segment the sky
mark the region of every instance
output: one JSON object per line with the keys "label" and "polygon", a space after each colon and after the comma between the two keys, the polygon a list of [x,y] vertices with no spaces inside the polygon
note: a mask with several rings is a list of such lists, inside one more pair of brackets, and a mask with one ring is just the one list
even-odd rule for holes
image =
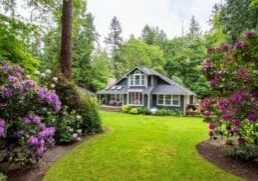
{"label": "sky", "polygon": [[199,22],[203,32],[207,31],[210,27],[208,21],[211,16],[212,8],[215,3],[219,3],[223,0],[88,0],[88,12],[91,12],[95,18],[95,25],[98,32],[101,36],[100,40],[103,41],[103,37],[106,37],[109,31],[109,28],[112,17],[116,16],[120,21],[123,31],[122,35],[125,40],[132,34],[140,37],[144,25],[148,24],[152,26],[157,26],[164,30],[168,36],[168,37],[172,38],[176,36],[180,36],[182,33],[182,23],[184,28],[185,32],[187,32],[189,25],[190,18],[194,15]]}

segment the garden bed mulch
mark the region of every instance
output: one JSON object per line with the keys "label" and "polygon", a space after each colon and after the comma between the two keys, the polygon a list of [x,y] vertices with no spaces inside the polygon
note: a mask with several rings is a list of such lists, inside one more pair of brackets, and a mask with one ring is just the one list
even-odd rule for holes
{"label": "garden bed mulch", "polygon": [[258,181],[258,163],[256,162],[249,162],[240,160],[236,160],[228,157],[225,154],[225,146],[224,146],[213,144],[209,141],[205,141],[197,145],[197,149],[198,151],[204,158],[218,166],[226,171],[250,181]]}
{"label": "garden bed mulch", "polygon": [[[42,180],[45,173],[57,160],[70,150],[72,149],[83,142],[88,141],[98,135],[91,135],[85,137],[79,142],[77,142],[73,144],[62,146],[57,146],[47,151],[43,159],[38,162],[37,164],[32,167],[28,169],[18,171],[14,173],[8,174],[7,172],[8,180],[9,181],[40,181]],[[107,130],[104,131],[104,132],[105,133]]]}

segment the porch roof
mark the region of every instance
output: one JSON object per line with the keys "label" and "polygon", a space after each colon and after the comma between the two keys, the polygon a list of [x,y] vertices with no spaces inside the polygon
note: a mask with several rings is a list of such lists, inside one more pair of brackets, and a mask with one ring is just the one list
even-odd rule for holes
{"label": "porch roof", "polygon": [[151,87],[143,88],[145,87],[140,88],[134,87],[135,88],[131,87],[129,89],[127,85],[122,85],[124,86],[116,86],[120,88],[119,89],[115,88],[114,89],[110,88],[105,89],[98,92],[96,93],[99,94],[127,94],[129,92],[142,92],[143,94],[147,94],[151,93],[152,89]]}
{"label": "porch roof", "polygon": [[[182,95],[189,95],[189,92],[182,88],[178,86],[174,85],[159,85],[153,89],[152,94],[167,94]],[[191,94],[194,95],[194,94],[195,93]]]}

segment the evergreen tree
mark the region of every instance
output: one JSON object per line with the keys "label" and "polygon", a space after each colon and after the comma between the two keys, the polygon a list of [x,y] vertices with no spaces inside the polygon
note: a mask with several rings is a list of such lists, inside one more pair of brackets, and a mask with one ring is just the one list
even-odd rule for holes
{"label": "evergreen tree", "polygon": [[201,34],[200,26],[198,21],[196,20],[194,16],[193,15],[190,21],[189,34],[191,37],[199,37]]}
{"label": "evergreen tree", "polygon": [[161,47],[161,48],[165,46],[164,45],[167,41],[167,36],[164,31],[159,29],[159,27],[150,27],[149,25],[145,25],[142,31],[141,39],[145,41],[148,45],[157,45]]}
{"label": "evergreen tree", "polygon": [[119,51],[123,41],[122,36],[121,38],[122,30],[121,25],[117,17],[114,17],[111,22],[110,28],[110,32],[108,35],[108,37],[106,37],[104,42],[105,42],[111,54],[112,60],[113,69],[115,77],[118,78],[121,76],[118,71],[119,68],[121,63],[121,60],[119,56]]}

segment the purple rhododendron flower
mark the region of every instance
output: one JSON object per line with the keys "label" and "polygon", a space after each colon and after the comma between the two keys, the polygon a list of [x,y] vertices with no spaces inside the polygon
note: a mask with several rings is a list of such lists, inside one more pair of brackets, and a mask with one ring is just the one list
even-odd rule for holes
{"label": "purple rhododendron flower", "polygon": [[211,86],[214,87],[218,84],[218,80],[214,79],[215,80],[211,80],[210,83]]}
{"label": "purple rhododendron flower", "polygon": [[53,127],[49,127],[51,128],[45,128],[44,130],[40,131],[38,135],[40,139],[41,138],[42,139],[47,137],[51,137],[55,135],[55,128]]}
{"label": "purple rhododendron flower", "polygon": [[201,106],[203,109],[207,109],[208,108],[211,106],[211,99],[208,97],[204,98],[201,102]]}
{"label": "purple rhododendron flower", "polygon": [[207,50],[208,53],[210,54],[216,52],[216,49],[212,47],[209,47]]}
{"label": "purple rhododendron flower", "polygon": [[202,68],[204,72],[206,72],[211,69],[213,65],[211,61],[209,60],[205,60],[207,61],[203,64]]}
{"label": "purple rhododendron flower", "polygon": [[222,44],[219,49],[221,51],[229,51],[230,48],[229,45],[225,44]]}
{"label": "purple rhododendron flower", "polygon": [[6,73],[7,71],[8,73],[9,67],[9,66],[7,62],[5,62],[2,64],[2,68],[0,69],[4,70],[2,71]]}
{"label": "purple rhododendron flower", "polygon": [[9,74],[8,79],[10,82],[16,82],[18,79],[16,76],[10,75]]}
{"label": "purple rhododendron flower", "polygon": [[242,41],[238,40],[235,45],[238,49],[243,49],[247,47],[248,46],[247,43],[246,43]]}
{"label": "purple rhododendron flower", "polygon": [[45,147],[41,146],[37,149],[37,155],[41,157],[45,156],[44,155],[44,148]]}
{"label": "purple rhododendron flower", "polygon": [[29,145],[34,146],[38,146],[40,144],[38,138],[35,136],[31,136],[30,138],[29,136],[28,143]]}
{"label": "purple rhododendron flower", "polygon": [[235,118],[235,119],[232,120],[233,125],[238,126],[240,126],[241,122],[240,120]]}
{"label": "purple rhododendron flower", "polygon": [[255,113],[249,113],[247,117],[249,119],[247,120],[253,121],[253,122],[257,120],[257,114]]}
{"label": "purple rhododendron flower", "polygon": [[246,141],[247,140],[243,137],[239,137],[238,140],[239,145],[240,144],[244,144]]}
{"label": "purple rhododendron flower", "polygon": [[0,127],[0,137],[4,136],[4,132],[5,132],[3,127]]}
{"label": "purple rhododendron flower", "polygon": [[235,93],[230,97],[230,100],[233,102],[231,103],[240,104],[248,94],[246,92],[242,91],[239,91]]}
{"label": "purple rhododendron flower", "polygon": [[235,127],[231,129],[231,133],[234,134],[238,133],[239,131],[239,129]]}
{"label": "purple rhododendron flower", "polygon": [[29,114],[25,116],[24,119],[25,123],[31,123],[32,122],[36,124],[40,124],[41,122],[40,117],[36,115],[30,114]]}
{"label": "purple rhododendron flower", "polygon": [[212,112],[206,111],[204,113],[205,117],[210,117],[211,113]]}
{"label": "purple rhododendron flower", "polygon": [[54,106],[54,107],[57,113],[58,112],[61,110],[61,101],[59,99],[58,95],[56,93],[48,91],[46,88],[41,88],[38,90],[38,94],[41,100],[45,101],[49,104],[53,106]]}
{"label": "purple rhododendron flower", "polygon": [[5,120],[4,120],[0,118],[0,127],[4,128],[5,126]]}
{"label": "purple rhododendron flower", "polygon": [[238,70],[237,75],[241,78],[246,81],[250,80],[250,77],[246,69],[244,68],[242,68]]}
{"label": "purple rhododendron flower", "polygon": [[212,122],[209,124],[209,129],[212,130],[213,130],[217,127],[216,123]]}
{"label": "purple rhododendron flower", "polygon": [[246,32],[246,36],[247,38],[251,38],[255,37],[255,33],[253,32]]}
{"label": "purple rhododendron flower", "polygon": [[223,111],[224,111],[228,108],[228,104],[230,103],[229,99],[225,98],[226,99],[223,99],[219,101],[219,105],[218,105],[220,110]]}
{"label": "purple rhododendron flower", "polygon": [[225,113],[222,115],[223,120],[226,120],[224,121],[231,119],[233,115],[233,112],[229,111]]}
{"label": "purple rhododendron flower", "polygon": [[4,97],[11,97],[12,95],[12,90],[7,87],[8,86],[3,86],[1,92],[1,93],[3,96]]}

